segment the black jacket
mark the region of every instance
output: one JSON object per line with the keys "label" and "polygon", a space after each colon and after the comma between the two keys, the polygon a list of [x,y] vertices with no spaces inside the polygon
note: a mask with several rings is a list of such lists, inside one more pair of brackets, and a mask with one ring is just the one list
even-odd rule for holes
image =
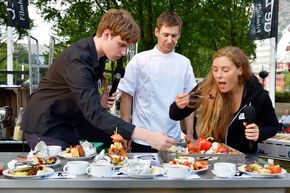
{"label": "black jacket", "polygon": [[73,44],[62,52],[56,59],[47,72],[43,79],[41,80],[37,89],[31,96],[22,121],[21,129],[26,132],[63,139],[73,145],[79,142],[78,132],[85,121],[87,121],[97,129],[98,128],[111,135],[117,126],[119,132],[126,140],[130,138],[135,126],[124,121],[110,114],[101,106],[97,83],[104,71],[106,57],[102,57],[98,60],[96,48],[93,40],[93,36],[81,40]]}
{"label": "black jacket", "polygon": [[[230,125],[228,130],[227,141],[227,145],[228,145],[242,152],[247,153],[252,153],[257,151],[257,143],[265,140],[273,136],[278,132],[279,128],[279,124],[273,107],[267,91],[264,90],[263,87],[255,76],[252,76],[250,80],[247,83],[243,92],[243,95],[241,105],[238,111],[233,115],[233,119]],[[243,115],[243,108],[248,105],[255,107],[256,113],[256,117],[253,122],[257,124],[259,128],[259,136],[258,141],[254,143],[254,145],[252,149],[249,148],[249,140],[247,140],[245,136],[243,122],[245,122],[245,119]],[[176,106],[175,101],[170,107],[170,118],[176,120],[180,120],[188,116],[194,109],[186,107],[185,109],[178,109],[177,104]]]}

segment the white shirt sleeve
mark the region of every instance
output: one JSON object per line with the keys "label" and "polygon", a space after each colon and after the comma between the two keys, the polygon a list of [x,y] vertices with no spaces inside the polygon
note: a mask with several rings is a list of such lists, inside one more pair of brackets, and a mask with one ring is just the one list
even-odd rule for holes
{"label": "white shirt sleeve", "polygon": [[137,80],[138,70],[137,58],[135,55],[127,65],[125,70],[125,74],[123,78],[120,81],[118,86],[118,90],[121,91],[125,92],[132,96],[134,96],[136,89],[138,85],[138,78]]}

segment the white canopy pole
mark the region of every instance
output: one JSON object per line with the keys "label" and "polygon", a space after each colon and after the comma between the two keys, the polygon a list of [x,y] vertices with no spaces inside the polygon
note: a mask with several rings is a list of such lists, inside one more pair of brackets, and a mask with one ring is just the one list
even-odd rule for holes
{"label": "white canopy pole", "polygon": [[[8,26],[7,33],[7,71],[13,71],[13,31],[12,27]],[[13,85],[13,74],[7,74],[7,85],[9,86]]]}
{"label": "white canopy pole", "polygon": [[270,50],[271,54],[270,63],[270,84],[269,95],[272,102],[274,109],[275,107],[275,96],[276,78],[276,38],[274,37],[270,39]]}

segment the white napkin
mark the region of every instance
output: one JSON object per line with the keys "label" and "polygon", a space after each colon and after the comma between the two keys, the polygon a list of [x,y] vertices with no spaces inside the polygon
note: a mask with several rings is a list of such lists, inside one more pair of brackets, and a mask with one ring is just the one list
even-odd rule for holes
{"label": "white napkin", "polygon": [[48,158],[49,156],[49,151],[47,145],[46,146],[45,142],[41,141],[35,146],[34,150],[31,150],[27,156],[28,161],[29,160],[33,160],[33,158],[38,157],[44,158]]}
{"label": "white napkin", "polygon": [[95,163],[100,164],[106,164],[104,165],[110,164],[110,157],[105,155],[105,150],[102,150],[99,154],[95,156],[94,161]]}
{"label": "white napkin", "polygon": [[87,157],[96,153],[96,148],[92,145],[94,144],[92,144],[87,141],[83,142],[81,142],[81,144],[85,153],[86,158]]}

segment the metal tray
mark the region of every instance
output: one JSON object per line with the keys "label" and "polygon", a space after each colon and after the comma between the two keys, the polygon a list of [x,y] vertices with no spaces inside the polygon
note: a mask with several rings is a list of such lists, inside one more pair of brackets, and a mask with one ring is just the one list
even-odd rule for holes
{"label": "metal tray", "polygon": [[218,162],[228,162],[238,164],[245,164],[245,154],[231,147],[224,144],[221,145],[225,145],[230,151],[235,151],[239,153],[235,154],[181,154],[171,153],[167,151],[158,151],[158,156],[160,163],[167,163],[172,160],[176,157],[176,155],[180,157],[183,156],[188,156],[193,157],[197,160],[205,160],[209,162],[209,164],[212,164]]}

